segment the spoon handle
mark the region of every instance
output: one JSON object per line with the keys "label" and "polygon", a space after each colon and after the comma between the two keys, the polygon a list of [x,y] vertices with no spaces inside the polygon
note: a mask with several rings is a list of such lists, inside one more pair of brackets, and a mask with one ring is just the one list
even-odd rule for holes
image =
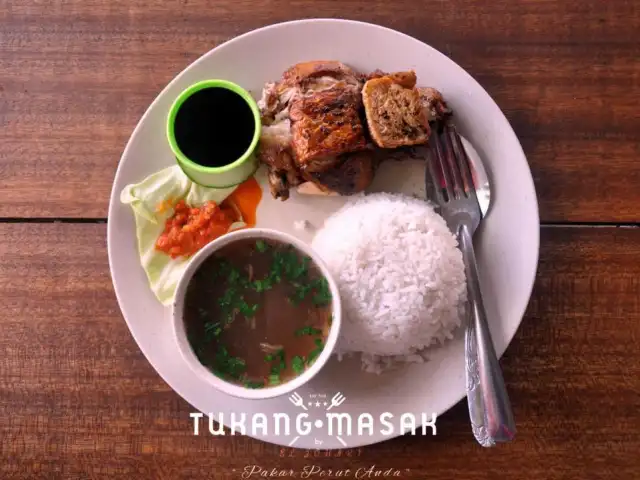
{"label": "spoon handle", "polygon": [[507,442],[513,440],[516,430],[512,411],[500,366],[496,355],[487,321],[480,286],[477,265],[470,230],[465,224],[459,230],[458,236],[465,265],[470,313],[465,335],[465,361],[468,404],[473,433],[478,442],[485,447],[494,446],[496,442]]}

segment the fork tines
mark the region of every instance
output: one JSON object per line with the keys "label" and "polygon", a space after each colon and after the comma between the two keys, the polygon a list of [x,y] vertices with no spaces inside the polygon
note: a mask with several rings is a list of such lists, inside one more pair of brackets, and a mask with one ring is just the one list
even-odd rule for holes
{"label": "fork tines", "polygon": [[475,198],[475,190],[469,160],[454,123],[447,119],[438,131],[433,134],[430,139],[430,148],[433,154],[429,162],[429,171],[438,194],[444,195],[443,201],[447,202],[464,197]]}

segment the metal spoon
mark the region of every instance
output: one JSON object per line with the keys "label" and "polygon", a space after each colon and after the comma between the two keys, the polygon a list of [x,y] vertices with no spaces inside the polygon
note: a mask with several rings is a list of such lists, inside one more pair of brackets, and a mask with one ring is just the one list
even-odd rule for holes
{"label": "metal spoon", "polygon": [[490,206],[491,194],[489,180],[488,176],[479,155],[475,149],[464,137],[460,136],[460,139],[467,154],[476,195],[483,219],[486,218]]}

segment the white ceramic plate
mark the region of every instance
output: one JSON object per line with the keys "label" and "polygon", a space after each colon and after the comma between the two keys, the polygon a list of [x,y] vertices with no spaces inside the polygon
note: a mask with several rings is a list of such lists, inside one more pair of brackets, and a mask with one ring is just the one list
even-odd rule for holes
{"label": "white ceramic plate", "polygon": [[[136,251],[134,218],[129,207],[118,202],[123,187],[175,162],[164,134],[166,113],[175,97],[190,84],[209,78],[224,78],[242,85],[258,97],[265,81],[276,80],[287,67],[304,60],[338,59],[361,71],[415,69],[420,85],[438,88],[454,111],[460,131],[478,150],[492,182],[492,208],[478,235],[476,246],[491,330],[498,354],[502,355],[517,330],[529,299],[537,267],[539,243],[539,218],[533,182],[524,153],[506,118],[482,87],[458,65],[434,49],[406,35],[379,26],[351,21],[322,19],[298,21],[270,26],[242,35],[208,52],[178,75],[157,97],[134,130],[118,167],[111,197],[108,222],[108,248],[111,273],[117,298],[126,321],[141,350],[163,379],[182,397],[202,413],[213,413],[228,426],[231,412],[246,413],[248,421],[254,413],[296,415],[304,411],[285,398],[259,401],[232,399],[202,382],[182,361],[172,336],[168,310],[162,307],[149,288]],[[347,400],[333,411],[348,413],[354,418],[365,412],[377,419],[384,411],[394,414],[394,433],[388,434],[376,426],[372,434],[330,435],[327,428],[314,427],[309,435],[300,436],[293,423],[289,434],[276,435],[271,422],[267,431],[246,432],[252,436],[276,444],[307,448],[336,448],[364,446],[402,434],[397,419],[402,413],[412,413],[420,420],[422,413],[440,415],[465,396],[462,335],[458,335],[451,343],[433,351],[431,361],[379,376],[360,372],[358,362],[332,360],[314,381],[298,392],[309,404],[307,413],[313,421],[324,418],[327,403],[339,391]],[[258,210],[258,225],[282,230],[310,242],[313,232],[295,230],[294,221],[307,220],[317,228],[345,199],[294,196],[286,202],[274,201],[266,190]],[[424,192],[422,164],[388,164],[378,173],[373,189],[419,193]],[[194,423],[186,416],[183,428],[191,430]]]}

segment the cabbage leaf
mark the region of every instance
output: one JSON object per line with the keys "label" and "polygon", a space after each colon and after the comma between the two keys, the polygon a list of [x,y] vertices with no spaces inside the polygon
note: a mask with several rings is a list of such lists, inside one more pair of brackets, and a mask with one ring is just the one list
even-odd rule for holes
{"label": "cabbage leaf", "polygon": [[[175,165],[155,173],[146,178],[141,183],[128,185],[121,191],[120,201],[131,206],[135,219],[137,243],[141,264],[147,277],[151,289],[162,305],[169,306],[173,301],[177,285],[187,266],[190,258],[180,257],[173,259],[168,255],[155,249],[155,243],[163,231],[166,220],[173,215],[173,205],[183,198],[189,206],[199,207],[210,200],[220,204],[235,190],[236,186],[221,189],[207,188],[194,183],[182,171],[179,166]],[[229,230],[245,227],[245,223],[241,221],[233,224]],[[167,208],[160,208],[164,204]]]}

